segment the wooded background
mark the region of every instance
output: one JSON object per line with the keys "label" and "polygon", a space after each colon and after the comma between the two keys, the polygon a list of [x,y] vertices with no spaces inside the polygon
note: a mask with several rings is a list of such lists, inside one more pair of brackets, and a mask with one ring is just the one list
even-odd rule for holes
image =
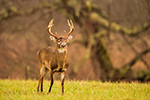
{"label": "wooded background", "polygon": [[[74,37],[72,41],[68,43],[69,47],[70,66],[67,72],[67,79],[88,80],[117,81],[123,80],[124,81],[138,80],[143,82],[150,81],[150,0],[0,0],[0,78],[3,79],[9,78],[14,79],[38,79],[39,70],[37,54],[37,51],[42,48],[50,45],[55,47],[55,45],[49,38],[49,34],[47,31],[47,26],[50,20],[54,17],[54,26],[52,29],[53,33],[58,31],[58,35],[65,35],[64,30],[69,31],[69,27],[67,24],[67,19],[71,19],[73,21],[75,29],[72,34]],[[54,78],[59,79],[59,75],[56,74]],[[48,74],[45,78],[49,78]]]}

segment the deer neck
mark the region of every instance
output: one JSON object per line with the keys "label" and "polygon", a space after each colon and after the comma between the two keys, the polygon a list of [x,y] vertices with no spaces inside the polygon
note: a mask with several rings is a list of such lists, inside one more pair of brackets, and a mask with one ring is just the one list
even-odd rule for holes
{"label": "deer neck", "polygon": [[55,54],[56,52],[57,60],[63,61],[64,60],[65,60],[68,54],[68,52],[67,47],[63,48],[60,48],[56,47]]}
{"label": "deer neck", "polygon": [[58,65],[58,69],[63,69],[65,66],[66,62],[68,58],[68,54],[67,47],[63,48],[56,48],[55,55],[57,57],[55,57]]}

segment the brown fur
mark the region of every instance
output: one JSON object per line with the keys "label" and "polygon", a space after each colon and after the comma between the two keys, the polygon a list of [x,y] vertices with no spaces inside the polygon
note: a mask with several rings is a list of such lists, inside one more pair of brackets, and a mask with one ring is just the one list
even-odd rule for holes
{"label": "brown fur", "polygon": [[55,47],[51,47],[49,46],[44,48],[38,51],[39,66],[40,72],[39,77],[39,81],[37,89],[38,92],[39,90],[39,86],[41,86],[41,93],[43,90],[43,79],[46,74],[50,71],[51,82],[49,90],[50,93],[53,83],[53,74],[56,72],[61,72],[61,78],[62,92],[63,95],[64,91],[64,81],[66,74],[67,69],[69,65],[69,60],[68,56],[67,43],[69,41],[74,37],[70,36],[69,36],[73,31],[74,29],[73,24],[71,20],[67,20],[68,24],[70,28],[70,30],[66,35],[65,37],[59,37],[56,35],[55,35],[51,32],[51,28],[53,25],[53,23],[54,19],[52,19],[49,23],[48,28],[48,32],[49,32],[51,36],[50,35],[50,39],[56,43],[56,47],[54,48]]}
{"label": "brown fur", "polygon": [[[50,71],[51,80],[51,84],[49,90],[50,93],[53,83],[53,74],[56,72],[61,72],[61,77],[62,91],[63,94],[64,90],[64,81],[66,74],[67,69],[69,65],[69,61],[68,54],[67,45],[64,45],[66,46],[62,48],[61,45],[63,43],[65,42],[66,44],[66,39],[59,39],[56,41],[57,44],[55,48],[50,46],[44,48],[38,51],[39,67],[40,68],[39,83],[37,89],[37,91],[39,91],[39,87],[41,84],[41,91],[43,91],[43,79],[46,74]],[[61,44],[59,44],[58,43],[59,40],[61,41]],[[59,52],[60,49],[61,51],[61,48],[63,52]]]}

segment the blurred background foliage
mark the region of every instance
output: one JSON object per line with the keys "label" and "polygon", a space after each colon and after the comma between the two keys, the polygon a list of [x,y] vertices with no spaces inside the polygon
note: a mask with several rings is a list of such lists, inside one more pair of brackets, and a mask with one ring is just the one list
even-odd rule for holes
{"label": "blurred background foliage", "polygon": [[[150,81],[150,13],[150,0],[0,0],[0,68],[0,78],[4,79],[8,78],[15,79],[38,79],[39,69],[38,65],[37,52],[40,49],[49,45],[54,46],[56,45],[49,40],[49,35],[47,31],[47,26],[49,21],[54,17],[54,26],[52,29],[53,32],[58,32],[58,35],[64,35],[64,30],[70,31],[69,30],[66,19],[72,19],[75,29],[72,34],[74,37],[72,41],[68,43],[69,47],[70,66],[67,73],[67,79],[88,80],[116,81],[120,80],[127,81],[138,80],[143,82]],[[59,76],[56,73],[55,78],[59,80]],[[48,74],[45,78],[49,78]]]}

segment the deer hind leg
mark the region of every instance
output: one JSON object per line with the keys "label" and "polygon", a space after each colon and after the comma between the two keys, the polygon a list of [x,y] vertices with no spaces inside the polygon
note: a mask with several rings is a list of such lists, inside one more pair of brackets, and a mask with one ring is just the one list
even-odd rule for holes
{"label": "deer hind leg", "polygon": [[40,74],[39,76],[39,80],[37,88],[37,92],[39,92],[39,86],[41,82],[40,78]]}
{"label": "deer hind leg", "polygon": [[62,96],[64,92],[64,82],[66,74],[66,71],[65,71],[61,73],[61,79],[62,91]]}
{"label": "deer hind leg", "polygon": [[43,92],[43,80],[44,76],[48,73],[49,70],[47,69],[45,65],[43,65],[40,70],[39,81],[37,89],[37,91],[39,91],[39,87],[41,84],[41,92]]}
{"label": "deer hind leg", "polygon": [[[39,87],[41,83],[41,76],[39,72],[39,80],[37,88],[37,92],[39,92]],[[39,69],[41,69],[42,65],[42,64],[39,60]]]}
{"label": "deer hind leg", "polygon": [[52,92],[51,91],[51,87],[52,88],[54,82],[53,75],[54,74],[52,70],[50,72],[50,76],[51,80],[49,89],[48,93]]}

